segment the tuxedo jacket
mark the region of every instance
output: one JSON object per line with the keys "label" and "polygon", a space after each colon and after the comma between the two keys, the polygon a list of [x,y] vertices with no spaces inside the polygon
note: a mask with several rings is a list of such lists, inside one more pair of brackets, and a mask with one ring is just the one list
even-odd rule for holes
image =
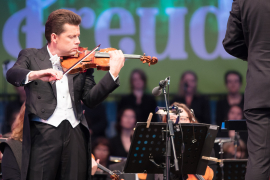
{"label": "tuxedo jacket", "polygon": [[[49,54],[47,50],[47,46],[45,46],[41,49],[35,49],[33,48],[25,49],[20,52],[17,60],[13,67],[8,71],[6,77],[8,82],[9,82],[15,86],[24,86],[26,94],[26,110],[24,123],[22,157],[22,173],[21,171],[22,180],[26,179],[29,161],[31,146],[30,131],[29,120],[31,120],[31,116],[37,116],[42,119],[48,119],[53,113],[57,105],[57,98],[56,83],[45,82],[40,80],[35,80],[29,83],[25,84],[25,80],[26,76],[30,71],[34,71],[52,68],[52,65]],[[110,93],[119,86],[119,80],[114,81],[109,72],[102,78],[98,84],[95,83],[93,74],[94,70],[89,68],[86,73],[68,74],[67,76],[70,95],[75,116],[87,129],[88,127],[86,120],[84,116],[81,101],[90,108],[95,106],[104,100],[108,95]],[[91,160],[89,160],[89,171],[87,172],[91,173]],[[87,151],[90,151],[90,146]],[[89,179],[91,178],[90,174]]]}
{"label": "tuxedo jacket", "polygon": [[256,1],[252,0],[234,0],[232,4],[232,8],[230,14],[227,25],[227,29],[225,37],[223,41],[223,45],[226,51],[230,54],[234,56],[243,60],[247,61],[248,67],[246,78],[247,82],[245,91],[244,104],[244,110],[258,108],[270,108],[270,23],[269,19],[270,11],[270,5],[269,1],[265,0]]}

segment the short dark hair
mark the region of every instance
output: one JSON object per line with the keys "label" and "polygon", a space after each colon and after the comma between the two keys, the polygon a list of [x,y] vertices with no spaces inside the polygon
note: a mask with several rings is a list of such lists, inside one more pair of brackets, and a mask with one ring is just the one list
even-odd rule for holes
{"label": "short dark hair", "polygon": [[121,120],[123,115],[126,110],[130,110],[134,111],[135,115],[135,123],[138,122],[138,117],[137,113],[135,109],[131,107],[126,107],[122,109],[118,112],[117,117],[116,123],[115,126],[116,130],[118,134],[121,134],[122,129],[121,124]]}
{"label": "short dark hair", "polygon": [[239,80],[239,81],[242,85],[242,76],[238,71],[230,70],[231,71],[227,71],[224,77],[225,83],[226,85],[227,83],[227,79],[230,74],[233,74],[238,76]]}
{"label": "short dark hair", "polygon": [[134,74],[137,73],[139,74],[141,79],[143,80],[144,84],[144,90],[146,87],[147,81],[147,77],[144,71],[140,69],[135,69],[131,72],[130,77],[130,85],[131,91],[134,87],[133,86],[133,81],[132,83],[133,79],[132,79]]}
{"label": "short dark hair", "polygon": [[45,37],[48,43],[52,42],[51,41],[51,34],[54,33],[58,35],[60,35],[63,31],[64,33],[63,25],[67,23],[67,24],[74,25],[79,25],[81,22],[81,17],[75,13],[69,10],[63,9],[60,9],[53,11],[49,16],[45,25]]}

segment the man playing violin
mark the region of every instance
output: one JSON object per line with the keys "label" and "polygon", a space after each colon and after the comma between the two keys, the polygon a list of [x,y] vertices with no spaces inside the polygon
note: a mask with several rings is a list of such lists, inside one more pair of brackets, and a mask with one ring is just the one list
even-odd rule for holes
{"label": "man playing violin", "polygon": [[[61,56],[70,56],[76,54],[80,43],[80,29],[81,17],[69,10],[59,9],[50,14],[45,25],[45,36],[48,43],[41,49],[28,48],[21,51],[15,64],[7,73],[7,81],[16,86],[24,86],[26,93],[26,109],[23,133],[23,138],[21,179],[40,180],[51,180],[55,179],[76,180],[80,180],[91,179],[91,165],[90,142],[88,127],[82,110],[81,101],[88,107],[93,107],[100,103],[115,89],[119,86],[118,74],[124,65],[124,56],[121,50],[110,51],[110,71],[96,84],[94,80],[93,69],[89,69],[84,73],[71,74],[63,75],[63,71],[59,61]],[[50,82],[55,81],[55,83]]]}

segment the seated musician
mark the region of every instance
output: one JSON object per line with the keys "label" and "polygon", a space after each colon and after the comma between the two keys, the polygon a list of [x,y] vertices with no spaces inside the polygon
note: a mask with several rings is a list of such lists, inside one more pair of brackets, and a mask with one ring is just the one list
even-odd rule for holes
{"label": "seated musician", "polygon": [[[182,112],[178,121],[178,123],[198,123],[198,122],[193,114],[189,108],[184,104],[179,103],[175,102],[176,103],[172,103],[183,111]],[[150,175],[144,174],[124,174],[124,176],[121,176],[126,180],[133,180],[137,179],[142,180],[163,180],[163,174],[154,174],[156,175],[148,174]],[[218,165],[214,162],[209,161],[207,169],[205,174],[206,175],[202,177],[206,180],[212,180],[214,177],[214,173],[216,170],[217,166]],[[118,170],[123,171],[126,161],[123,161],[123,162],[112,165],[109,168],[112,170]],[[176,176],[172,174],[171,173],[170,180],[182,180],[182,177]],[[176,123],[178,118],[178,116],[173,114],[170,114],[170,118]],[[194,180],[189,177],[191,176],[184,176],[185,180]],[[214,150],[212,150],[211,155],[211,157],[215,157],[214,152]],[[166,116],[163,116],[162,121],[165,122],[166,122]]]}
{"label": "seated musician", "polygon": [[[12,131],[11,137],[5,142],[0,143],[0,149],[3,154],[2,162],[1,164],[2,172],[2,176],[3,180],[21,180],[21,171],[22,151],[23,130],[24,117],[25,113],[25,103],[24,103],[21,108],[19,113],[14,122],[11,129]],[[97,168],[97,164],[92,158],[92,174],[96,173]],[[96,161],[99,162],[99,160]]]}
{"label": "seated musician", "polygon": [[[170,114],[170,119],[176,123],[176,122],[181,123],[198,123],[198,122],[195,117],[194,112],[191,110],[184,104],[176,102],[175,101],[172,105],[176,106],[182,110],[181,114],[180,112],[180,117],[178,117],[178,115],[171,113]],[[216,170],[217,166],[218,165],[214,162],[209,161],[208,165],[205,176],[202,176],[207,180],[212,180],[214,177],[214,173]],[[213,148],[212,150],[211,155],[211,157],[215,157],[215,153]],[[180,179],[183,177],[174,177],[172,175],[170,179]],[[166,116],[163,116],[162,121],[165,122],[166,122]],[[161,179],[163,178],[158,178]],[[160,177],[162,177],[161,175]],[[187,179],[189,180],[189,178]]]}

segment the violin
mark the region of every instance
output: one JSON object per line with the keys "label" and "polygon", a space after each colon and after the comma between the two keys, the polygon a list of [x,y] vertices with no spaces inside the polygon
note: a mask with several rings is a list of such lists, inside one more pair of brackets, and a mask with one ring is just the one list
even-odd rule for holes
{"label": "violin", "polygon": [[[196,175],[192,174],[188,174],[188,178],[185,180],[213,180],[214,174],[213,170],[208,166],[207,165],[207,170],[206,168],[205,174],[204,176],[195,174]],[[147,178],[147,174],[141,174],[139,175],[138,173],[139,180],[145,180]]]}
{"label": "violin", "polygon": [[188,174],[188,176],[187,180],[212,180],[214,176],[214,173],[212,169],[208,166],[207,167],[207,168],[205,172],[205,175],[204,176],[195,174],[194,175],[192,174]]}
{"label": "violin", "polygon": [[[87,69],[92,68],[97,68],[97,70],[109,71],[110,67],[110,57],[108,52],[116,50],[115,48],[109,48],[101,49],[100,51],[96,51],[99,47],[101,45],[99,45],[91,51],[87,50],[89,48],[79,47],[77,52],[75,55],[71,56],[64,56],[60,58],[61,62],[61,65],[65,73],[74,74],[80,72],[85,72]],[[147,63],[149,66],[152,65],[156,64],[159,60],[155,57],[145,56],[145,53],[144,55],[124,54],[124,57],[128,59],[140,59],[143,63]]]}
{"label": "violin", "polygon": [[[110,178],[114,180],[119,180],[119,176],[117,175],[113,172],[105,167],[98,163],[97,164],[98,166],[97,167],[107,173],[110,174]],[[95,161],[95,158],[93,154],[92,153],[92,157]]]}

